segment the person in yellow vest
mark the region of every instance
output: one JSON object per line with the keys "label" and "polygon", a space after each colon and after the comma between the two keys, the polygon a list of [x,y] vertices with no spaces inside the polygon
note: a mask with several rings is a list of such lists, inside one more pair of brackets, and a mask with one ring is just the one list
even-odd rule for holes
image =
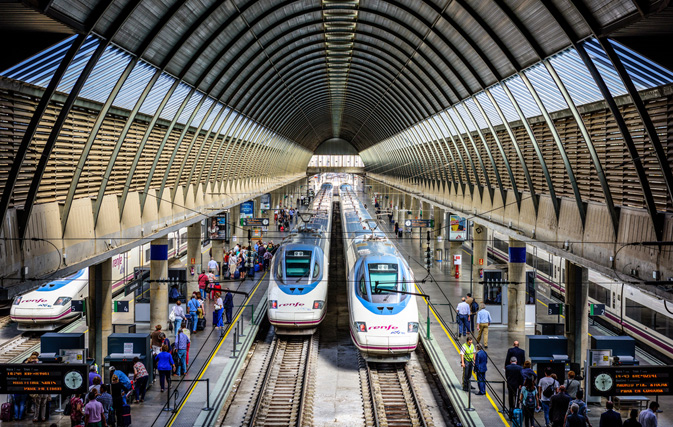
{"label": "person in yellow vest", "polygon": [[472,337],[468,336],[466,342],[461,347],[461,365],[463,368],[463,390],[470,392],[470,378],[471,378],[474,365],[474,357],[476,352]]}

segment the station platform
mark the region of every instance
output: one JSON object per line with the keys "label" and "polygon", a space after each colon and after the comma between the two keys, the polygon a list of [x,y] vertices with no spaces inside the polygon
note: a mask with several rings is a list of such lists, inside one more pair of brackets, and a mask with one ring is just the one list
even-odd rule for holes
{"label": "station platform", "polygon": [[[266,272],[258,272],[253,280],[221,282],[222,287],[249,293],[248,298],[241,294],[234,294],[234,312],[231,325],[225,325],[226,329],[222,333],[212,325],[213,301],[206,301],[206,313],[207,325],[205,330],[192,333],[187,373],[183,377],[173,376],[169,392],[162,392],[158,377],[149,386],[143,403],[131,405],[132,426],[203,426],[214,425],[223,403],[232,387],[240,366],[247,356],[247,349],[254,340],[259,322],[266,314],[266,293],[268,281]],[[59,401],[57,396],[51,403],[51,415],[49,421],[33,424],[49,426],[53,423],[59,426],[71,426],[70,417],[54,411]],[[28,414],[23,421],[3,422],[2,425],[13,426],[22,426],[32,422],[32,414]],[[167,336],[172,343],[174,340],[174,332],[169,332]],[[6,402],[7,396],[0,396],[1,401]],[[233,358],[234,346],[237,350]],[[65,397],[61,404],[65,406]],[[143,325],[138,325],[139,332]],[[149,330],[149,324],[144,327]],[[213,410],[203,410],[208,407]]]}
{"label": "station platform", "polygon": [[[422,246],[426,241],[406,234],[401,238],[394,236],[393,224],[387,223],[379,226],[395,244],[414,272],[419,292],[429,295],[434,309],[430,311],[430,339],[427,339],[427,318],[428,308],[424,299],[418,297],[419,313],[423,335],[423,344],[426,350],[438,365],[435,366],[441,378],[443,373],[448,382],[445,386],[453,402],[457,402],[455,409],[465,426],[485,426],[494,427],[500,425],[511,426],[510,422],[505,414],[501,413],[503,400],[507,404],[507,394],[503,389],[505,358],[508,349],[512,347],[514,341],[519,341],[520,347],[526,350],[526,335],[535,335],[535,327],[526,328],[524,337],[508,332],[506,325],[493,325],[489,327],[488,349],[485,349],[490,359],[486,379],[497,393],[487,390],[486,396],[476,395],[476,376],[473,374],[473,388],[470,397],[462,388],[462,368],[460,362],[460,347],[465,341],[465,337],[458,339],[458,326],[455,320],[455,307],[470,290],[471,271],[470,254],[464,247],[461,278],[455,279],[452,262],[434,262],[429,275],[424,266],[424,250]],[[659,426],[673,426],[673,413],[666,409],[673,406],[673,397],[659,397],[659,403],[664,411],[658,414]],[[600,416],[605,410],[606,399],[602,398],[601,404],[588,404],[589,420],[594,427],[599,427]],[[537,322],[547,322],[553,319],[548,318],[546,306],[550,301],[537,297]],[[656,364],[657,360],[641,352],[641,365]],[[590,325],[589,334],[605,335],[605,330],[597,325]],[[544,416],[541,410],[535,417],[540,426],[545,426]],[[374,215],[374,209],[370,207],[370,213]]]}

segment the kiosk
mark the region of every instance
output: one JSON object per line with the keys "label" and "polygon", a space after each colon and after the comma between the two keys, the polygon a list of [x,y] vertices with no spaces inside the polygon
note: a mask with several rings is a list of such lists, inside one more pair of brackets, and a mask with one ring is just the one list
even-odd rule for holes
{"label": "kiosk", "polygon": [[[40,341],[41,353],[38,359],[43,363],[57,363],[62,361],[61,356],[63,352],[74,350],[88,354],[86,351],[85,333],[55,333],[51,332],[43,334]],[[79,363],[85,363],[87,360],[79,360]]]}
{"label": "kiosk", "polygon": [[567,354],[567,337],[558,335],[527,335],[527,348],[530,360],[533,365],[540,363],[558,363],[569,364],[570,360]]}
{"label": "kiosk", "polygon": [[639,362],[636,358],[635,350],[636,346],[635,339],[629,336],[601,336],[591,335],[591,348],[597,350],[611,350],[612,354],[610,355],[614,358],[615,356],[619,358],[619,365],[634,366],[638,366]]}

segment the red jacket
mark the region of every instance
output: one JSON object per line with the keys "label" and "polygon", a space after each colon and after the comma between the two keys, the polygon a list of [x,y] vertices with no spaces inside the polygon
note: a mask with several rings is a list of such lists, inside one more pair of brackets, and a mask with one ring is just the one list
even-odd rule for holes
{"label": "red jacket", "polygon": [[200,274],[198,279],[199,285],[199,289],[206,289],[208,282],[208,277],[207,275],[202,273],[203,274]]}

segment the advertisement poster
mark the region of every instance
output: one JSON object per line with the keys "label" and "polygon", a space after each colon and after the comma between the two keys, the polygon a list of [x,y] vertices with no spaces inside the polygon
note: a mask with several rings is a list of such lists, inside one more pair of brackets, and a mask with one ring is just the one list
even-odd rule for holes
{"label": "advertisement poster", "polygon": [[263,194],[261,197],[260,208],[262,210],[270,210],[271,206],[271,196],[268,192],[267,194]]}
{"label": "advertisement poster", "polygon": [[240,218],[251,218],[253,217],[254,209],[254,201],[248,201],[240,204]]}
{"label": "advertisement poster", "polygon": [[208,235],[211,240],[228,240],[228,229],[227,225],[228,223],[226,214],[222,216],[214,217],[209,219],[207,231],[208,231]]}
{"label": "advertisement poster", "polygon": [[450,215],[449,241],[465,241],[467,238],[467,222],[466,218],[456,215]]}

